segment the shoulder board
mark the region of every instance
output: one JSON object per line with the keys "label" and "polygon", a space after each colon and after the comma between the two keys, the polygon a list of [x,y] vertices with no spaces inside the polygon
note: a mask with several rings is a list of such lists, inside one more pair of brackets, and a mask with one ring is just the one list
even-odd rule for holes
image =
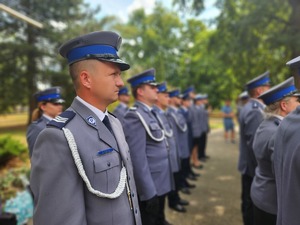
{"label": "shoulder board", "polygon": [[114,114],[108,111],[109,114],[116,118],[117,118]]}
{"label": "shoulder board", "polygon": [[138,110],[137,109],[137,107],[130,107],[129,110],[134,111]]}
{"label": "shoulder board", "polygon": [[76,114],[75,112],[71,111],[67,111],[63,112],[63,113],[56,117],[47,124],[47,127],[55,127],[61,129],[66,126],[66,124],[72,120]]}
{"label": "shoulder board", "polygon": [[42,122],[42,118],[40,116],[40,118],[32,122],[34,124],[36,124],[40,122],[41,120]]}
{"label": "shoulder board", "polygon": [[258,108],[259,107],[257,102],[254,101],[252,105],[252,108]]}

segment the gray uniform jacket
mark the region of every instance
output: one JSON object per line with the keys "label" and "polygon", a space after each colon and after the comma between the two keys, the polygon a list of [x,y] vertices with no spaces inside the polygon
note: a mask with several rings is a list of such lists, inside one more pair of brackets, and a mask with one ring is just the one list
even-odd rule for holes
{"label": "gray uniform jacket", "polygon": [[[114,136],[93,112],[87,107],[75,98],[70,108],[54,120],[52,120],[39,136],[34,147],[31,163],[31,178],[30,183],[34,196],[34,204],[35,206],[33,220],[34,224],[49,225],[60,225],[64,224],[81,225],[136,225],[141,224],[140,214],[129,149],[125,139],[121,124],[115,117],[109,115],[111,126],[114,132]],[[119,182],[122,163],[126,167],[128,183],[131,191],[132,206],[131,210],[126,188],[119,197],[112,199],[99,197],[91,193],[87,188],[87,186],[79,174],[63,131],[58,128],[67,127],[73,134],[85,172],[92,187],[96,190],[106,193],[110,193],[114,192]],[[48,126],[55,120],[54,126]]]}
{"label": "gray uniform jacket", "polygon": [[131,109],[126,113],[124,123],[124,130],[127,142],[130,148],[134,171],[135,181],[136,179],[137,190],[141,201],[149,200],[156,195],[161,196],[167,193],[171,190],[171,173],[168,156],[168,152],[165,139],[161,141],[156,141],[151,138],[146,131],[136,112],[140,113],[147,125],[152,135],[156,138],[160,138],[162,135],[162,130],[159,125],[157,120],[152,112],[143,104],[137,101]]}
{"label": "gray uniform jacket", "polygon": [[264,106],[260,101],[254,99],[250,99],[246,105],[243,108],[240,113],[239,121],[240,125],[240,153],[238,165],[238,168],[241,174],[250,176],[254,177],[255,173],[255,169],[257,165],[253,150],[253,141],[255,133],[260,124],[264,118],[264,114],[263,110]]}
{"label": "gray uniform jacket", "polygon": [[275,176],[277,191],[278,210],[277,215],[277,225],[299,225],[300,217],[299,208],[300,210],[300,197],[299,193],[300,187],[300,147],[299,143],[300,137],[299,129],[300,125],[300,107],[298,106],[296,110],[292,112],[287,116],[283,119],[275,134],[274,157],[274,162]]}
{"label": "gray uniform jacket", "polygon": [[207,110],[206,110],[204,105],[203,105],[201,110],[202,116],[203,131],[204,133],[208,133],[210,131],[209,122],[209,114]]}
{"label": "gray uniform jacket", "polygon": [[43,116],[42,115],[39,119],[33,122],[28,126],[27,131],[26,137],[29,150],[29,154],[31,158],[32,154],[32,153],[34,145],[39,134],[46,126],[47,124],[50,120]]}
{"label": "gray uniform jacket", "polygon": [[191,123],[193,138],[199,138],[204,130],[203,118],[203,113],[201,111],[200,107],[195,105],[193,105],[189,108],[190,112],[189,115],[189,119],[193,122]]}
{"label": "gray uniform jacket", "polygon": [[175,138],[177,141],[179,148],[179,155],[180,159],[185,159],[189,157],[190,155],[189,142],[188,133],[188,129],[186,121],[184,117],[179,111],[174,109],[173,107],[169,107],[167,110],[167,114],[171,121],[172,127],[174,128],[173,130],[175,133]]}
{"label": "gray uniform jacket", "polygon": [[175,139],[175,133],[172,128],[169,120],[166,115],[164,111],[160,109],[156,106],[155,107],[154,105],[153,110],[155,110],[160,117],[159,118],[161,119],[160,123],[164,130],[167,138],[168,143],[169,155],[170,164],[172,173],[178,172],[180,168],[180,161],[177,148],[178,146]]}
{"label": "gray uniform jacket", "polygon": [[251,188],[251,198],[256,207],[262,210],[271,214],[277,214],[277,205],[276,188],[275,177],[273,167],[273,161],[272,157],[274,149],[274,135],[281,121],[279,118],[274,116],[264,120],[260,125],[257,130],[254,139],[253,146],[253,150],[258,164],[256,168],[255,173],[254,179]]}
{"label": "gray uniform jacket", "polygon": [[123,104],[118,104],[116,108],[114,109],[113,113],[120,121],[123,126],[124,123],[124,117],[129,108]]}

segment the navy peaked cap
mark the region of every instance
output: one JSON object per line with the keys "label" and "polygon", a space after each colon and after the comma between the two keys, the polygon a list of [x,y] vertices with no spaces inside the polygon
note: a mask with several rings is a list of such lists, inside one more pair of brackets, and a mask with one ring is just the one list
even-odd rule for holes
{"label": "navy peaked cap", "polygon": [[122,43],[122,39],[117,33],[109,31],[97,31],[77,37],[66,42],[59,48],[59,52],[63,57],[68,59],[68,64],[70,65],[79,61],[83,60],[92,59],[96,59],[102,61],[106,61],[118,64],[121,70],[122,71],[130,69],[130,65],[120,59],[117,53]]}
{"label": "navy peaked cap", "polygon": [[131,87],[134,88],[142,84],[148,84],[156,86],[157,85],[155,77],[155,69],[153,68],[146,70],[141,73],[138,74],[128,79],[127,82],[130,83]]}
{"label": "navy peaked cap", "polygon": [[164,93],[168,91],[167,88],[167,83],[165,82],[163,82],[157,85],[158,93]]}
{"label": "navy peaked cap", "polygon": [[293,77],[291,77],[283,82],[271,88],[259,96],[258,98],[262,99],[266,105],[268,105],[278,101],[286,97],[291,96],[299,96],[299,93],[296,88],[294,84],[294,80]]}
{"label": "navy peaked cap", "polygon": [[34,94],[34,98],[35,97],[37,102],[48,102],[59,103],[63,103],[65,102],[63,98],[61,96],[61,88],[59,87],[53,87],[40,91]]}
{"label": "navy peaked cap", "polygon": [[209,98],[208,97],[208,95],[206,94],[197,94],[194,99],[197,100],[201,100]]}
{"label": "navy peaked cap", "polygon": [[118,95],[129,95],[129,92],[127,87],[125,86],[121,88],[120,87]]}
{"label": "navy peaked cap", "polygon": [[169,97],[171,98],[176,97],[180,97],[180,90],[178,89],[174,89],[176,90],[169,91]]}
{"label": "navy peaked cap", "polygon": [[255,88],[266,85],[269,85],[270,84],[269,71],[266,71],[266,72],[260,75],[248,82],[247,81],[246,87],[248,91]]}
{"label": "navy peaked cap", "polygon": [[185,90],[184,90],[182,94],[185,95],[185,94],[189,94],[189,93],[194,91],[195,90],[194,86],[191,86],[189,87]]}
{"label": "navy peaked cap", "polygon": [[191,99],[189,95],[189,91],[188,93],[183,92],[181,95],[181,98],[184,100],[190,100]]}
{"label": "navy peaked cap", "polygon": [[238,95],[239,99],[245,99],[249,98],[248,92],[246,91],[242,92],[239,96]]}

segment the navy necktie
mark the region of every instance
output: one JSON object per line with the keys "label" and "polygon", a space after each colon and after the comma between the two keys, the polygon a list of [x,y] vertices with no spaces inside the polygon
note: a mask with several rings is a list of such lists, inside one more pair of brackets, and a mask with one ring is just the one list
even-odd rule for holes
{"label": "navy necktie", "polygon": [[113,135],[114,135],[111,125],[109,119],[107,115],[106,114],[102,122],[104,123],[104,124]]}

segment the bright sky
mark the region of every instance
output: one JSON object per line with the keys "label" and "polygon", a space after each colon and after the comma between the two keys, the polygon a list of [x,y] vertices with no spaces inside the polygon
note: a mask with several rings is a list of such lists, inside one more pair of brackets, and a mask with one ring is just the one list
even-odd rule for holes
{"label": "bright sky", "polygon": [[[108,15],[115,15],[117,16],[126,22],[128,18],[128,15],[133,11],[139,8],[144,8],[146,12],[147,13],[151,13],[155,5],[155,0],[100,0],[85,0],[85,2],[89,3],[91,6],[96,5],[100,5],[101,7],[100,17]],[[204,20],[209,19],[216,17],[219,13],[219,11],[214,5],[216,1],[216,0],[205,0],[205,4],[206,10],[201,14],[200,18]],[[163,5],[169,8],[173,7],[172,6],[172,0],[158,0],[163,3]]]}

